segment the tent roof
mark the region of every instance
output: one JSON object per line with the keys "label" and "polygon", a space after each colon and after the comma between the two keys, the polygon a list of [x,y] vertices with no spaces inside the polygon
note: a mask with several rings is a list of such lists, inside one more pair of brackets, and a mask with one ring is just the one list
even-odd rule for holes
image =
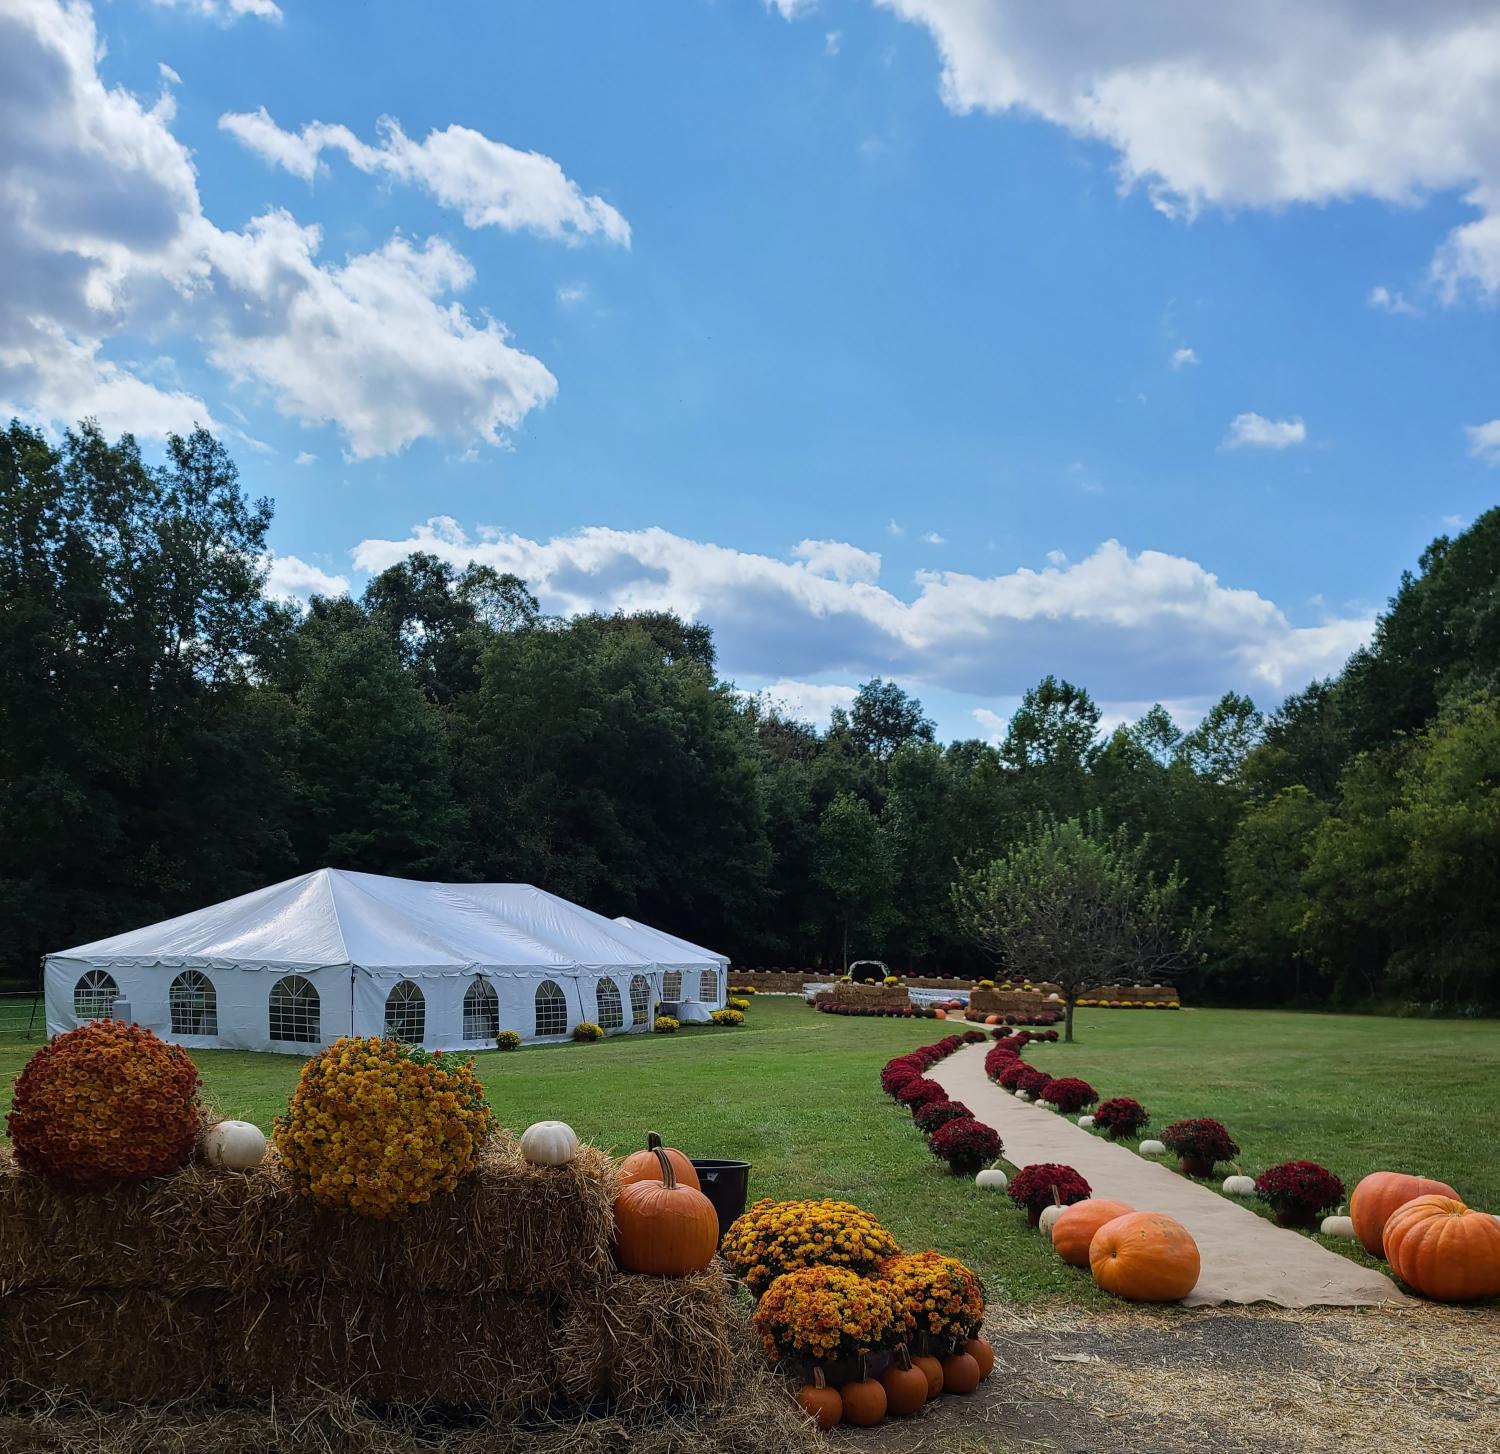
{"label": "tent roof", "polygon": [[686,962],[710,961],[727,966],[729,962],[726,956],[694,944],[668,932],[648,926],[624,916],[619,916],[613,922],[642,934],[652,941],[661,945],[664,953],[674,952],[691,956]]}
{"label": "tent roof", "polygon": [[369,969],[458,970],[483,967],[549,971],[717,967],[721,958],[638,924],[612,920],[526,884],[456,884],[417,881],[325,868],[165,921],[48,956],[95,965],[250,965],[284,968],[354,965]]}

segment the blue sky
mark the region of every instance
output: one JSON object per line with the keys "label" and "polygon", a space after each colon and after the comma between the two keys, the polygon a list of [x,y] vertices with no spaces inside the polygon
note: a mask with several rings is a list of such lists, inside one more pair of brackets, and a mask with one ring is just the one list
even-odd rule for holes
{"label": "blue sky", "polygon": [[552,610],[667,604],[718,626],[723,671],[816,717],[877,672],[919,693],[947,736],[994,734],[1023,688],[1051,669],[1088,685],[1115,720],[1162,699],[1188,720],[1224,689],[1248,690],[1264,706],[1344,659],[1425,542],[1492,503],[1500,429],[1493,304],[1500,278],[1500,25],[1492,6],[1455,4],[1436,16],[1334,0],[1250,4],[1231,17],[1173,0],[1142,5],[1117,34],[1080,0],[1040,8],[1002,0],[673,0],[669,3],[311,4],[304,0],[114,0],[96,5],[0,0],[0,200],[0,247],[21,259],[0,282],[0,406],[54,428],[85,412],[149,438],[204,417],[224,430],[250,490],[276,499],[273,584],[290,592],[350,585],[416,544],[525,573]]}

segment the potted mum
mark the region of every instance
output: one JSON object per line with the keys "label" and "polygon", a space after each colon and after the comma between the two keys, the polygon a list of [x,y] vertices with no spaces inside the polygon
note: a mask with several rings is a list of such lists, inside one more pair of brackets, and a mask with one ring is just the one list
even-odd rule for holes
{"label": "potted mum", "polygon": [[1239,1148],[1222,1124],[1210,1118],[1194,1118],[1175,1123],[1162,1132],[1161,1139],[1168,1149],[1178,1156],[1181,1169],[1186,1176],[1207,1177],[1212,1175],[1216,1162],[1231,1161],[1239,1155]]}
{"label": "potted mum", "polygon": [[1060,1113],[1075,1114],[1098,1100],[1097,1092],[1084,1080],[1073,1077],[1052,1079],[1045,1089],[1046,1098]]}
{"label": "potted mum", "polygon": [[929,1148],[936,1157],[946,1162],[952,1174],[972,1176],[999,1156],[1002,1150],[1000,1137],[994,1129],[969,1117],[949,1121],[937,1129],[929,1139]]}
{"label": "potted mum", "polygon": [[1094,1114],[1095,1126],[1106,1131],[1112,1139],[1117,1140],[1136,1137],[1149,1122],[1149,1116],[1145,1108],[1137,1101],[1128,1097],[1115,1097],[1103,1102]]}
{"label": "potted mum", "polygon": [[924,1135],[931,1135],[948,1122],[972,1118],[973,1112],[962,1102],[945,1100],[929,1102],[918,1111],[914,1117],[914,1123]]}
{"label": "potted mum", "polygon": [[1323,1213],[1339,1205],[1344,1199],[1345,1189],[1341,1179],[1320,1165],[1309,1161],[1293,1161],[1273,1167],[1262,1173],[1255,1181],[1255,1195],[1272,1208],[1279,1226],[1309,1230],[1316,1226]]}
{"label": "potted mum", "polygon": [[1027,1212],[1029,1225],[1038,1226],[1043,1209],[1050,1205],[1069,1205],[1091,1197],[1091,1186],[1080,1173],[1065,1164],[1041,1163],[1023,1167],[1009,1183],[1007,1194],[1016,1204]]}

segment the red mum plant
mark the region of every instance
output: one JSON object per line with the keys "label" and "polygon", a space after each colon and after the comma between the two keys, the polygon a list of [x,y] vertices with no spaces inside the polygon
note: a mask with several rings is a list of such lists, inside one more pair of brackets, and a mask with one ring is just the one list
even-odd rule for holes
{"label": "red mum plant", "polygon": [[943,1087],[930,1079],[920,1078],[909,1082],[898,1090],[895,1097],[897,1101],[912,1110],[913,1114],[931,1101],[947,1100],[947,1095]]}
{"label": "red mum plant", "polygon": [[1272,1208],[1280,1225],[1294,1227],[1312,1227],[1321,1214],[1339,1205],[1344,1200],[1345,1188],[1341,1179],[1320,1165],[1309,1161],[1293,1161],[1268,1169],[1255,1180],[1256,1196]]}
{"label": "red mum plant", "polygon": [[880,1080],[882,1090],[888,1095],[894,1097],[900,1088],[913,1080],[920,1078],[923,1070],[909,1060],[899,1059],[890,1062],[882,1069]]}
{"label": "red mum plant", "polygon": [[191,1158],[200,1130],[198,1071],[184,1051],[161,1040],[148,1029],[114,1020],[99,1020],[57,1036],[35,1053],[15,1082],[13,1102],[6,1124],[17,1163],[25,1170],[77,1186],[141,1180],[177,1170]]}
{"label": "red mum plant", "polygon": [[975,1030],[969,1030],[964,1033],[962,1039],[965,1044],[983,1043],[987,1037],[983,1031]]}
{"label": "red mum plant", "polygon": [[1052,1078],[1047,1072],[1027,1065],[1022,1074],[1016,1077],[1014,1089],[1026,1092],[1036,1098]]}
{"label": "red mum plant", "polygon": [[948,1164],[950,1172],[956,1175],[973,1175],[1001,1154],[1002,1144],[998,1133],[991,1127],[970,1117],[950,1121],[935,1131],[929,1139],[929,1147],[934,1155]]}
{"label": "red mum plant", "polygon": [[947,1100],[929,1102],[914,1114],[914,1123],[922,1133],[930,1135],[949,1121],[972,1117],[972,1111],[962,1102]]}
{"label": "red mum plant", "polygon": [[1003,1089],[1013,1092],[1019,1089],[1019,1083],[1022,1077],[1030,1073],[1033,1069],[1020,1060],[1016,1060],[1002,1070],[998,1078],[998,1082]]}
{"label": "red mum plant", "polygon": [[1045,1089],[1045,1098],[1061,1112],[1068,1114],[1075,1114],[1098,1101],[1097,1092],[1084,1080],[1072,1077],[1053,1079]]}
{"label": "red mum plant", "polygon": [[992,1078],[996,1078],[1002,1070],[1019,1059],[1017,1053],[1008,1047],[994,1046],[986,1053],[985,1062],[985,1071]]}
{"label": "red mum plant", "polygon": [[1062,1164],[1040,1163],[1022,1168],[1009,1183],[1007,1194],[1017,1205],[1027,1211],[1030,1224],[1036,1226],[1045,1207],[1052,1204],[1069,1205],[1091,1197],[1091,1187],[1085,1178],[1073,1168]]}
{"label": "red mum plant", "polygon": [[1239,1155],[1239,1148],[1222,1124],[1210,1118],[1194,1118],[1171,1124],[1161,1134],[1161,1139],[1168,1149],[1178,1155],[1183,1173],[1194,1176],[1211,1176],[1216,1162],[1231,1161]]}
{"label": "red mum plant", "polygon": [[1095,1126],[1104,1130],[1115,1140],[1134,1137],[1149,1123],[1149,1116],[1145,1108],[1136,1100],[1126,1097],[1116,1097],[1103,1102],[1094,1113]]}

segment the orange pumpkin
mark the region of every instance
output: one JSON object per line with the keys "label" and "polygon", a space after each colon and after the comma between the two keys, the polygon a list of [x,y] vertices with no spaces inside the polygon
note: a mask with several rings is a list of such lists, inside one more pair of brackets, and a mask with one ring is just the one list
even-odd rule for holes
{"label": "orange pumpkin", "polygon": [[663,1147],[654,1149],[661,1173],[660,1180],[638,1181],[623,1187],[614,1204],[614,1230],[617,1259],[626,1271],[673,1277],[683,1276],[707,1268],[717,1248],[719,1235],[717,1214],[711,1202],[698,1190],[678,1184],[673,1167]]}
{"label": "orange pumpkin", "polygon": [[906,1417],[915,1414],[924,1406],[929,1397],[927,1377],[924,1371],[914,1366],[904,1347],[897,1352],[897,1361],[887,1368],[880,1380],[886,1394],[888,1412],[893,1416]]}
{"label": "orange pumpkin", "polygon": [[843,1415],[842,1397],[837,1390],[827,1386],[822,1368],[815,1366],[813,1372],[813,1382],[799,1388],[796,1395],[798,1404],[813,1419],[820,1430],[828,1431],[840,1423]]}
{"label": "orange pumpkin", "polygon": [[913,1365],[924,1373],[928,1384],[928,1400],[938,1397],[943,1390],[944,1378],[942,1363],[933,1355],[919,1355],[912,1359]]}
{"label": "orange pumpkin", "polygon": [[980,1366],[976,1359],[966,1352],[959,1352],[942,1359],[943,1385],[945,1391],[962,1395],[972,1393],[981,1380]]}
{"label": "orange pumpkin", "polygon": [[987,1340],[980,1337],[967,1339],[962,1350],[974,1358],[979,1367],[981,1381],[989,1377],[993,1369],[995,1359],[992,1347]]}
{"label": "orange pumpkin", "polygon": [[1180,1300],[1193,1290],[1200,1273],[1200,1257],[1195,1241],[1181,1224],[1161,1213],[1131,1212],[1105,1223],[1094,1235],[1090,1249],[1090,1266],[1095,1283],[1106,1291],[1130,1300],[1160,1302]]}
{"label": "orange pumpkin", "polygon": [[1442,1182],[1420,1176],[1382,1170],[1366,1176],[1356,1186],[1349,1202],[1349,1212],[1357,1238],[1372,1256],[1383,1256],[1383,1232],[1388,1219],[1402,1205],[1420,1196],[1435,1195],[1457,1198],[1459,1193]]}
{"label": "orange pumpkin", "polygon": [[1423,1296],[1442,1302],[1466,1302],[1500,1295],[1500,1224],[1489,1214],[1471,1210],[1456,1198],[1425,1194],[1397,1208],[1385,1225],[1384,1249],[1387,1260],[1404,1283]]}
{"label": "orange pumpkin", "polygon": [[936,1009],[934,1012],[934,1018],[941,1020],[946,1020],[947,1016],[947,1012],[942,1009]]}
{"label": "orange pumpkin", "polygon": [[1100,1198],[1090,1198],[1064,1207],[1052,1225],[1051,1236],[1054,1249],[1069,1265],[1088,1268],[1090,1262],[1090,1246],[1095,1233],[1110,1220],[1133,1212],[1134,1208],[1123,1202]]}
{"label": "orange pumpkin", "polygon": [[664,1150],[679,1184],[701,1191],[699,1177],[689,1158],[680,1150],[664,1147],[662,1139],[656,1132],[649,1132],[647,1149],[630,1153],[621,1163],[619,1173],[622,1186],[645,1180],[661,1182],[662,1178],[656,1150]]}
{"label": "orange pumpkin", "polygon": [[997,1014],[989,1014],[984,1018],[984,1023],[991,1026],[998,1025],[1001,1017]]}
{"label": "orange pumpkin", "polygon": [[866,1377],[861,1380],[844,1384],[841,1390],[844,1418],[847,1423],[861,1427],[867,1427],[878,1423],[885,1417],[887,1410],[887,1393],[880,1381]]}

